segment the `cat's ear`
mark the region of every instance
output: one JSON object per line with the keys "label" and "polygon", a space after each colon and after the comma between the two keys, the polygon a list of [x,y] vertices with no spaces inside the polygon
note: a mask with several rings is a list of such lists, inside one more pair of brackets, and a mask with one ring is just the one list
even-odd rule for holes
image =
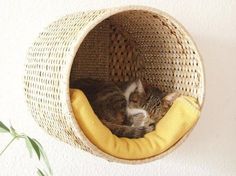
{"label": "cat's ear", "polygon": [[163,102],[165,107],[169,107],[173,104],[174,100],[180,96],[181,94],[177,92],[173,92],[173,93],[168,94],[163,98]]}
{"label": "cat's ear", "polygon": [[144,93],[145,91],[144,87],[141,80],[139,78],[137,81],[137,91],[140,93]]}
{"label": "cat's ear", "polygon": [[127,86],[124,92],[124,94],[126,98],[127,102],[128,101],[131,94],[132,93],[137,89],[137,84],[134,80],[132,83]]}
{"label": "cat's ear", "polygon": [[142,80],[142,83],[144,90],[148,87],[149,84],[148,83],[146,80]]}

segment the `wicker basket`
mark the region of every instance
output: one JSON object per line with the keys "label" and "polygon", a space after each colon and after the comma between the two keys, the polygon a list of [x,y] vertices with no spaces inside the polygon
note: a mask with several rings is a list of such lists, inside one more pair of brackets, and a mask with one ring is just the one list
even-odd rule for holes
{"label": "wicker basket", "polygon": [[70,101],[69,88],[69,82],[80,77],[90,77],[116,81],[130,80],[138,77],[155,86],[159,86],[163,91],[170,92],[176,90],[186,95],[190,95],[197,98],[202,106],[204,95],[204,78],[203,67],[200,55],[192,39],[186,30],[175,20],[167,14],[153,8],[138,6],[128,6],[126,7],[91,11],[78,13],[66,16],[51,24],[41,33],[29,49],[27,60],[25,67],[24,79],[25,93],[28,106],[33,116],[41,127],[45,129],[48,133],[67,143],[104,158],[110,161],[114,161],[126,163],[141,163],[153,160],[161,157],[181,143],[188,134],[187,134],[174,146],[160,155],[141,160],[127,160],[114,157],[103,152],[91,143],[85,136],[78,125],[73,114]]}

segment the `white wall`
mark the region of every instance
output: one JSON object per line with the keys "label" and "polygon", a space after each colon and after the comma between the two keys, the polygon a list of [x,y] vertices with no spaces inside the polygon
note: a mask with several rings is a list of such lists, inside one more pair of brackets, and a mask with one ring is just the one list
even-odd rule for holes
{"label": "white wall", "polygon": [[[231,176],[236,175],[236,60],[236,1],[232,0],[153,0],[134,1],[128,0],[123,1],[119,0],[89,0],[18,0],[0,0],[0,97],[0,120],[7,123],[11,122],[15,128],[36,138],[42,143],[49,157],[55,176],[98,175],[126,175],[130,176],[135,175],[140,176],[147,175],[159,175],[163,176],[172,175],[194,176],[198,175]],[[188,30],[192,35],[196,42],[204,59],[206,72],[206,100],[200,121],[186,142],[173,152],[163,159],[148,164],[138,165],[126,165],[111,163],[65,144],[51,137],[39,128],[28,112],[25,104],[22,86],[22,79],[23,65],[25,58],[27,48],[41,30],[51,22],[68,13],[89,9],[96,9],[131,4],[151,5],[152,6],[167,12],[181,22]],[[13,144],[0,159],[0,176],[30,176],[34,175],[37,163],[29,159],[27,151],[22,147],[24,143],[19,141]],[[0,134],[0,148],[10,139]]]}

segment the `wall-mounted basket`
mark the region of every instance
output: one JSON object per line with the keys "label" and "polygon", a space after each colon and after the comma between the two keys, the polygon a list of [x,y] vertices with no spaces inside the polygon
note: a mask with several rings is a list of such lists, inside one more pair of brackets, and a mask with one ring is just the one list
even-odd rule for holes
{"label": "wall-mounted basket", "polygon": [[202,105],[204,96],[204,76],[202,63],[200,55],[193,40],[185,29],[174,19],[165,13],[155,9],[141,6],[130,6],[118,8],[108,9],[85,12],[81,12],[66,16],[51,24],[41,33],[30,48],[28,52],[24,78],[25,88],[25,93],[28,106],[33,116],[41,127],[42,127],[50,134],[69,144],[73,145],[91,153],[107,159],[107,160],[128,163],[140,163],[150,161],[161,157],[181,143],[185,139],[189,132],[167,151],[157,156],[140,160],[127,160],[114,157],[101,151],[86,138],[75,119],[71,106],[69,90],[69,85],[70,81],[80,77],[90,77],[116,81],[133,79],[138,77],[153,85],[157,85],[164,91],[169,92],[177,90],[185,95],[190,95],[198,99],[200,105]]}

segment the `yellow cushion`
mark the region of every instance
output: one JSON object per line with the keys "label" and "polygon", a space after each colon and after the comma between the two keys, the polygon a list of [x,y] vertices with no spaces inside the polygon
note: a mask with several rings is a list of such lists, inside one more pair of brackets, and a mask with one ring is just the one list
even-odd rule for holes
{"label": "yellow cushion", "polygon": [[120,138],[112,134],[110,130],[105,126],[101,122],[96,115],[92,109],[86,97],[81,90],[71,89],[70,91],[71,97],[72,107],[77,121],[80,127],[89,140],[95,145],[103,151],[109,154],[119,158],[126,159],[142,159],[157,155],[165,151],[177,142],[195,124],[199,116],[199,107],[195,99],[191,97],[181,96],[175,100],[172,106],[163,118],[158,122],[156,126],[156,130],[146,134],[143,138],[133,139],[124,138]]}

